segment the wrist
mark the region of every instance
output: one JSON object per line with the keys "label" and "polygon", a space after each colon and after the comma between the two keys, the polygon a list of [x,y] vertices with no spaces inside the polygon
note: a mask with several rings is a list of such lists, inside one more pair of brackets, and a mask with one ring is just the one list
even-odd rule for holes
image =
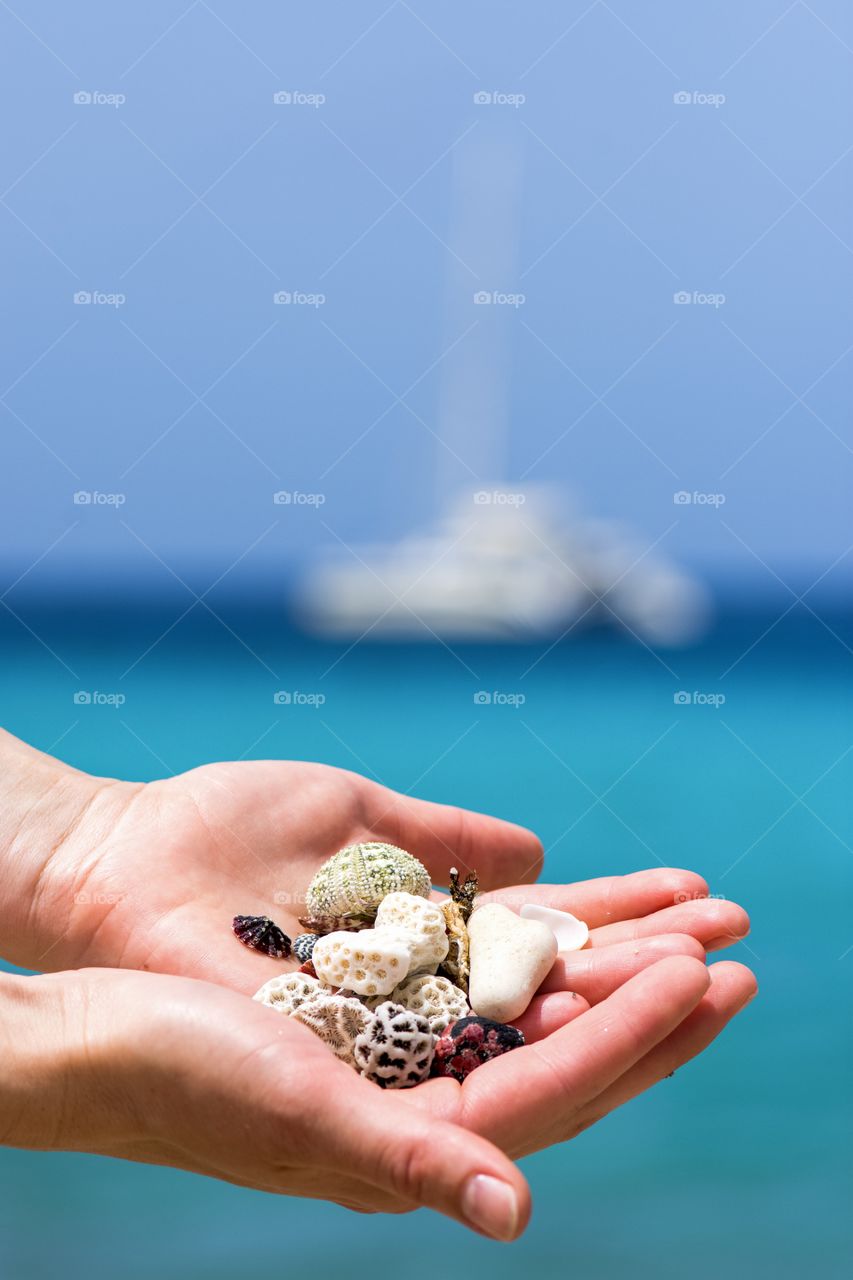
{"label": "wrist", "polygon": [[[87,878],[102,843],[142,785],[90,776],[34,749],[0,729],[0,955],[24,968],[66,968],[78,962],[85,950],[83,934],[96,928],[99,922],[80,908],[88,903]],[[95,916],[102,904],[95,903]]]}

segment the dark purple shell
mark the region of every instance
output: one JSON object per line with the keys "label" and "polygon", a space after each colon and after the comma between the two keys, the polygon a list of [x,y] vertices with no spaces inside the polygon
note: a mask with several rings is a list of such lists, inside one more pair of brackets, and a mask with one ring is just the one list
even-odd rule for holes
{"label": "dark purple shell", "polygon": [[232,927],[235,934],[246,946],[259,951],[273,958],[281,959],[289,957],[291,952],[291,939],[267,916],[249,916],[237,915],[232,922]]}
{"label": "dark purple shell", "polygon": [[437,1039],[431,1074],[435,1076],[451,1077],[462,1083],[467,1076],[480,1065],[511,1050],[524,1045],[524,1036],[517,1028],[482,1017],[472,1015],[457,1020]]}

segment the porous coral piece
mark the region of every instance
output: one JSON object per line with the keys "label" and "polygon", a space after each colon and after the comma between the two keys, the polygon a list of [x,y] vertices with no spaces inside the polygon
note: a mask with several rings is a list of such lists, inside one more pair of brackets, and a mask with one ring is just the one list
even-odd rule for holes
{"label": "porous coral piece", "polygon": [[376,915],[375,930],[380,931],[389,930],[400,931],[410,938],[412,954],[409,973],[428,972],[433,973],[446,956],[449,947],[444,916],[440,905],[406,892],[394,892],[383,898]]}
{"label": "porous coral piece", "polygon": [[432,1076],[451,1077],[462,1083],[473,1070],[490,1060],[524,1044],[524,1034],[513,1026],[496,1022],[485,1017],[467,1016],[450,1026],[436,1042],[432,1070]]}
{"label": "porous coral piece", "polygon": [[411,948],[406,937],[397,931],[367,929],[356,934],[338,931],[324,936],[315,944],[312,954],[312,962],[319,978],[330,987],[348,989],[362,996],[388,995],[409,972],[411,958]]}
{"label": "porous coral piece", "polygon": [[469,962],[469,943],[466,923],[458,903],[449,898],[442,906],[449,946],[448,953],[438,971],[467,994],[470,967]]}
{"label": "porous coral piece", "polygon": [[432,1033],[437,1036],[444,1032],[446,1028],[470,1011],[465,993],[444,977],[422,973],[409,978],[391,992],[391,1001],[425,1018]]}
{"label": "porous coral piece", "polygon": [[331,1050],[338,1058],[351,1066],[357,1066],[354,1054],[355,1045],[360,1037],[369,1033],[376,1016],[357,999],[332,993],[326,993],[300,1004],[293,1012],[291,1016],[314,1032]]}
{"label": "porous coral piece", "polygon": [[387,1001],[378,1005],[373,1015],[373,1020],[356,1039],[354,1049],[355,1065],[363,1076],[384,1088],[407,1088],[421,1083],[429,1074],[434,1052],[434,1037],[425,1018],[397,1004]]}
{"label": "porous coral piece", "polygon": [[253,999],[289,1015],[301,1004],[316,997],[322,991],[318,978],[296,972],[269,979],[254,995]]}
{"label": "porous coral piece", "polygon": [[306,897],[308,919],[331,915],[366,916],[371,920],[384,897],[390,893],[402,890],[427,899],[431,890],[430,877],[424,865],[403,849],[383,842],[366,842],[345,847],[325,862],[311,880]]}

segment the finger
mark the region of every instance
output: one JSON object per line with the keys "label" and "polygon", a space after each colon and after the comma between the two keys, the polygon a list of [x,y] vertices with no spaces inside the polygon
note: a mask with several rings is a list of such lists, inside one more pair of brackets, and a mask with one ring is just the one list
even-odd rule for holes
{"label": "finger", "polygon": [[688,957],[668,957],[632,978],[607,999],[543,1041],[514,1050],[472,1072],[462,1087],[463,1122],[517,1157],[561,1140],[573,1133],[576,1113],[639,1061],[679,1025],[700,1001],[709,984],[707,969],[698,961]]}
{"label": "finger", "polygon": [[682,902],[638,919],[626,920],[594,929],[590,935],[590,946],[610,945],[663,933],[679,933],[692,935],[708,950],[730,945],[747,936],[751,927],[747,913],[738,904],[724,900],[706,898]]}
{"label": "finger", "polygon": [[604,1091],[578,1114],[578,1132],[669,1075],[705,1049],[720,1033],[731,1019],[751,1001],[757,992],[757,983],[749,968],[733,962],[721,962],[709,968],[711,984],[700,1002],[677,1029],[616,1082]]}
{"label": "finger", "polygon": [[324,1137],[319,1146],[332,1169],[340,1169],[409,1207],[428,1206],[492,1238],[505,1241],[515,1239],[526,1225],[531,1210],[528,1184],[513,1163],[487,1140],[428,1113],[365,1081],[358,1089],[349,1089],[346,1101],[329,1108]]}
{"label": "finger", "polygon": [[540,988],[540,993],[568,990],[580,994],[591,1004],[596,1004],[607,997],[631,977],[668,956],[684,955],[704,962],[704,948],[693,938],[687,935],[672,934],[640,939],[635,941],[559,954],[552,969]]}
{"label": "finger", "polygon": [[[593,928],[644,916],[679,902],[708,895],[708,886],[702,877],[691,871],[661,867],[620,876],[604,877],[566,885],[541,884],[530,888],[521,887],[502,890],[493,899],[517,910],[526,903],[535,903],[570,912]],[[665,932],[678,932],[672,928]]]}
{"label": "finger", "polygon": [[507,821],[453,806],[416,799],[377,787],[373,795],[373,813],[370,826],[375,835],[405,848],[423,861],[436,884],[448,885],[450,868],[456,866],[462,874],[476,869],[482,888],[535,881],[541,870],[543,859],[542,844],[531,831]]}
{"label": "finger", "polygon": [[545,1038],[588,1010],[590,1006],[582,996],[571,990],[560,990],[534,997],[524,1014],[514,1020],[514,1025],[523,1033],[526,1043],[530,1044]]}

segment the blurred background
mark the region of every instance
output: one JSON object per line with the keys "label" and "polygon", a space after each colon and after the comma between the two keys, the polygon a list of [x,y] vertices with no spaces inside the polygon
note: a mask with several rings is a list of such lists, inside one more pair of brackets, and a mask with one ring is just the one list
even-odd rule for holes
{"label": "blurred background", "polygon": [[354,768],[401,790],[498,813],[537,829],[547,847],[546,879],[562,881],[662,864],[691,866],[752,912],[753,934],[735,953],[757,971],[762,996],[703,1059],[568,1146],[526,1160],[537,1211],[519,1245],[493,1246],[434,1216],[364,1220],[328,1206],[266,1197],[179,1173],[79,1156],[0,1152],[0,1271],[11,1280],[52,1275],[226,1277],[248,1267],[340,1276],[348,1260],[391,1256],[417,1278],[444,1267],[600,1278],[849,1275],[849,1101],[851,922],[851,227],[853,16],[842,0],[764,0],[687,8],[676,3],[371,0],[282,6],[269,0],[151,0],[144,6],[16,0],[0,5],[3,131],[0,219],[7,326],[0,352],[0,626],[3,723],[14,733],[84,769],[146,780],[219,758],[303,757]]}

